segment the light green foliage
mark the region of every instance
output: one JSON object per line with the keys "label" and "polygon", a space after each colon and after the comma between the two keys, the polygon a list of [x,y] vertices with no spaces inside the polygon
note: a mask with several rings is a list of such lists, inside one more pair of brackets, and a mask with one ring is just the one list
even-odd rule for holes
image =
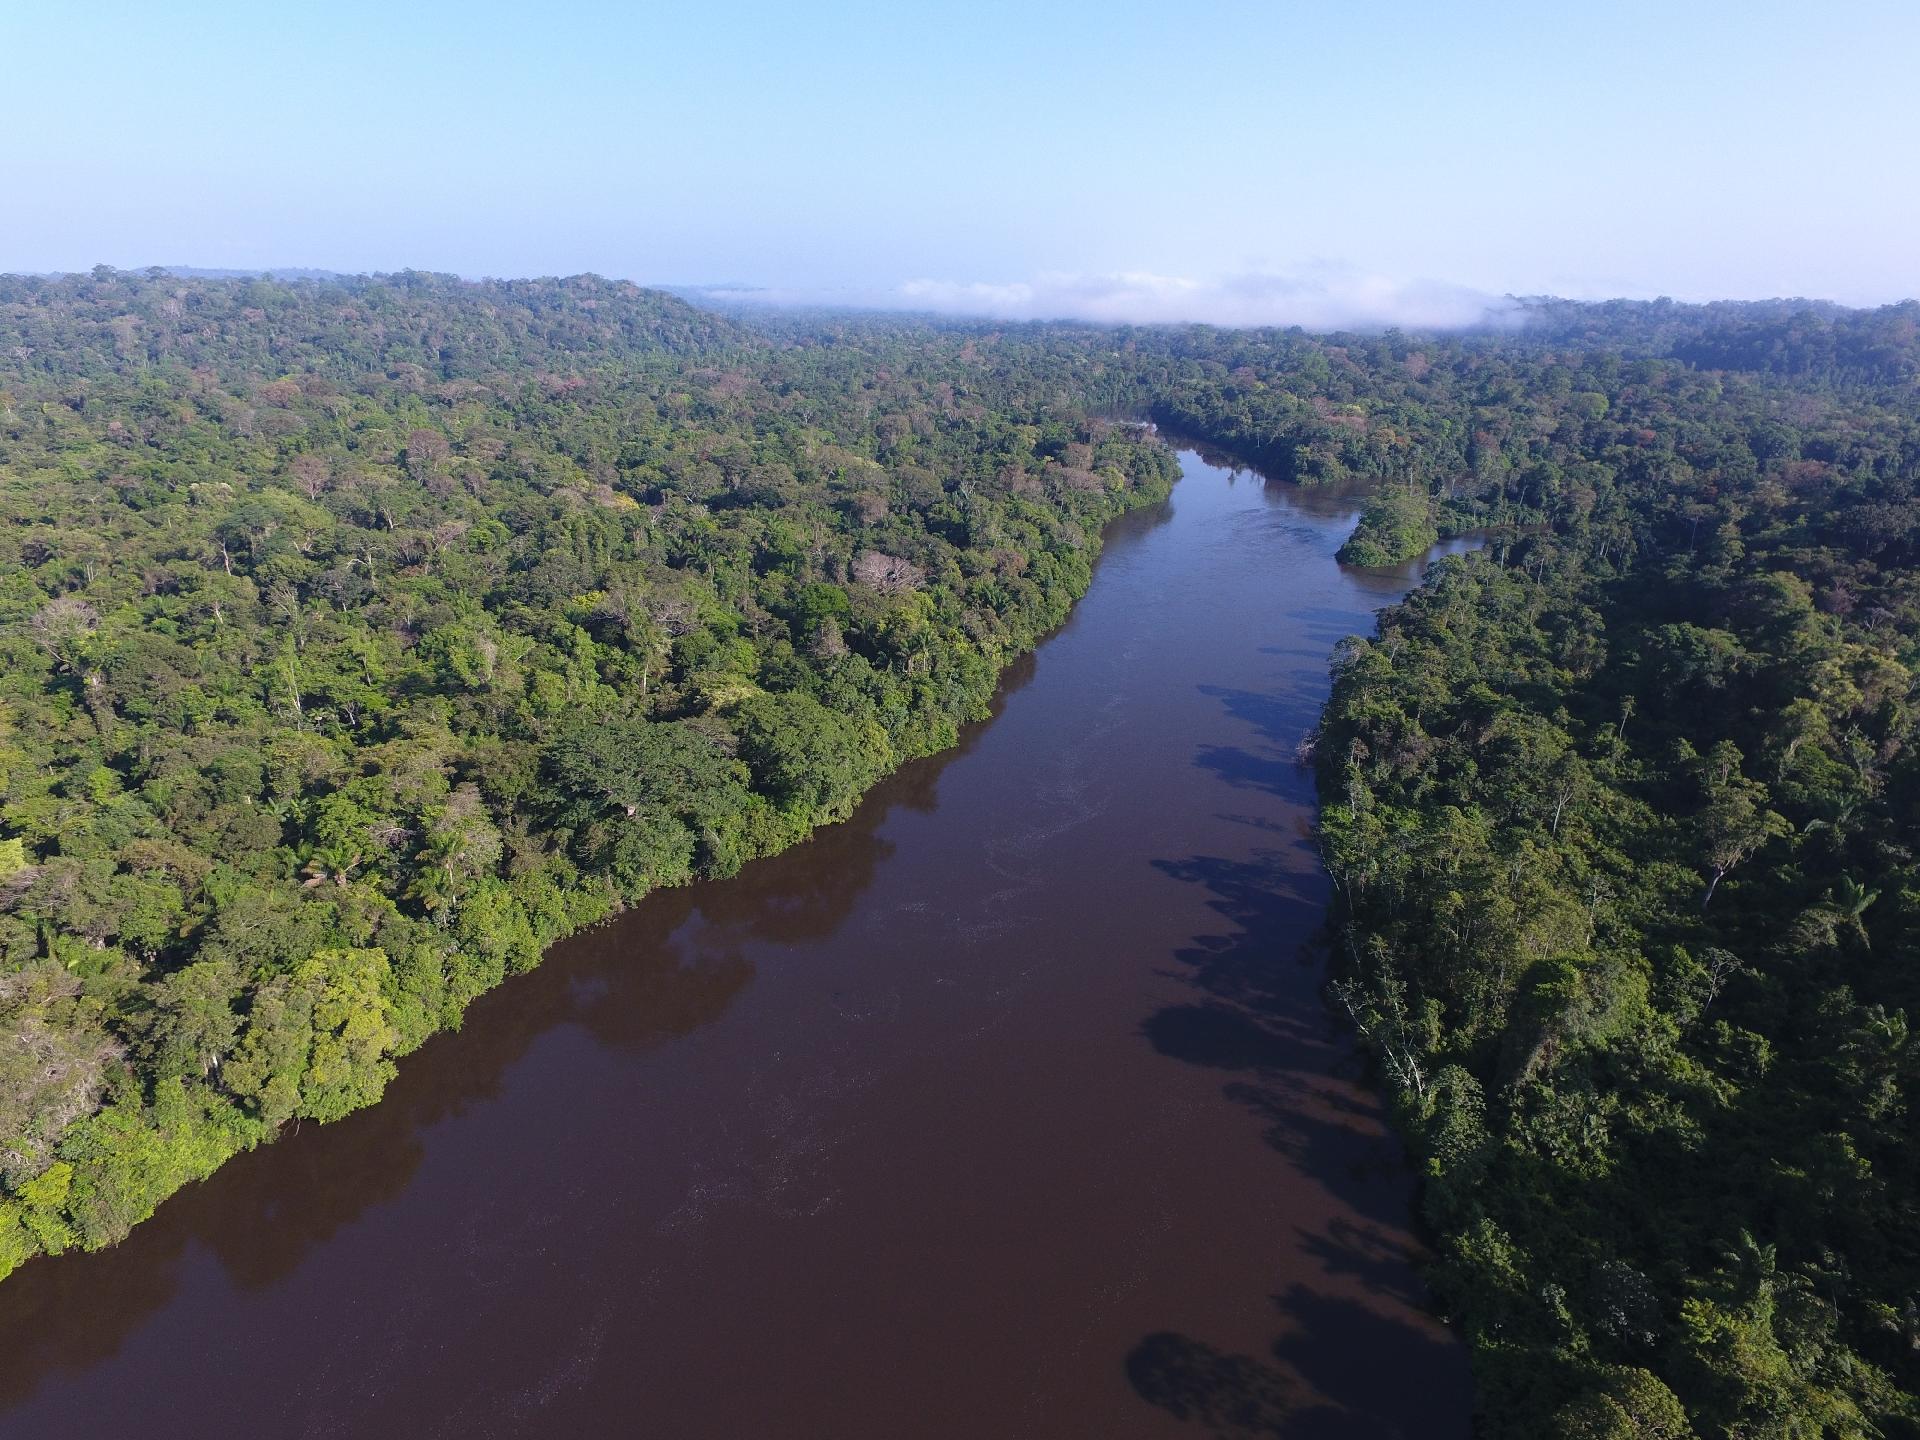
{"label": "light green foliage", "polygon": [[313,995],[310,987],[295,985],[289,976],[274,976],[255,987],[251,994],[247,1024],[241,1042],[222,1074],[222,1085],[271,1131],[296,1115],[302,1103],[301,1084],[313,1046]]}
{"label": "light green foliage", "polygon": [[324,1123],[377,1100],[395,1070],[388,1056],[399,1038],[390,1021],[390,1006],[385,992],[392,978],[387,956],[378,949],[319,951],[296,971],[293,980],[312,994],[312,1042],[301,1086],[301,1114]]}
{"label": "light green foliage", "polygon": [[1693,1440],[1696,1434],[1680,1401],[1661,1380],[1646,1370],[1633,1367],[1617,1367],[1603,1375],[1594,1388],[1562,1408],[1555,1418],[1553,1433],[1565,1440]]}
{"label": "light green foliage", "polygon": [[56,1160],[37,1176],[19,1183],[15,1191],[19,1201],[19,1223],[33,1238],[38,1247],[48,1253],[58,1254],[74,1241],[73,1231],[62,1217],[71,1195],[74,1171],[72,1165],[63,1160]]}
{"label": "light green foliage", "polygon": [[12,1201],[0,1200],[0,1281],[4,1279],[23,1262],[46,1248],[42,1240],[23,1224],[21,1207]]}
{"label": "light green foliage", "polygon": [[122,1100],[76,1124],[61,1145],[61,1156],[73,1164],[73,1180],[65,1211],[81,1244],[90,1249],[115,1242],[181,1185],[203,1178],[256,1135],[223,1101],[174,1077],[157,1083],[150,1105]]}
{"label": "light green foliage", "polygon": [[297,1114],[321,1121],[335,1119],[377,1099],[394,1070],[388,1055],[400,1044],[389,993],[394,979],[387,956],[379,949],[338,949],[318,951],[288,975],[274,977],[255,989],[246,1031],[221,1077],[226,1087],[271,1129]]}
{"label": "light green foliage", "polygon": [[1368,500],[1354,534],[1342,545],[1337,557],[1341,563],[1362,566],[1387,566],[1414,560],[1425,554],[1441,538],[1433,519],[1431,502],[1425,493],[1397,485],[1383,488]]}

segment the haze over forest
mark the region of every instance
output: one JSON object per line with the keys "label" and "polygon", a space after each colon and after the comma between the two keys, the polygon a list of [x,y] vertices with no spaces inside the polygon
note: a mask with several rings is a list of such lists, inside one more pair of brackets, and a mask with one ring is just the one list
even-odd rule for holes
{"label": "haze over forest", "polygon": [[10,7],[0,48],[39,62],[15,66],[0,111],[17,153],[0,272],[168,265],[512,276],[594,273],[656,285],[743,286],[766,299],[1023,318],[1421,327],[1478,323],[1503,295],[1703,299],[1796,296],[1875,306],[1915,295],[1920,190],[1889,173],[1917,134],[1909,59],[1920,50],[1920,12],[1900,4],[1603,5],[1568,13],[1518,5],[1143,3],[978,4],[956,12],[855,3],[793,7],[752,0],[636,7],[584,0],[537,11],[503,0],[390,8],[357,0],[261,18],[236,0],[203,0],[188,7]]}

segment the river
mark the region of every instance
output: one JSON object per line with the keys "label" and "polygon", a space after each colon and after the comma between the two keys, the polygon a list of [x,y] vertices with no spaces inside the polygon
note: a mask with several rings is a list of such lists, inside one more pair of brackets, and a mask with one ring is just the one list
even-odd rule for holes
{"label": "river", "polygon": [[1325,700],[1329,652],[1414,582],[1415,572],[1344,572],[1331,558],[1356,519],[1355,499],[1268,483],[1187,452],[1172,500],[1115,522],[1092,588],[1064,628],[1009,673],[993,719],[879,786],[850,821],[731,880],[658,895],[478,1002],[463,1027],[406,1059],[384,1102],[337,1125],[305,1128],[179,1195],[114,1251],[33,1262],[0,1287],[0,1433],[30,1437],[655,1436],[878,1440],[1192,1436],[1453,1437],[1468,1433],[1464,1351],[1422,1308],[1405,1163],[1322,1000],[1314,938],[1328,889],[1309,840],[1313,787],[1294,750]]}

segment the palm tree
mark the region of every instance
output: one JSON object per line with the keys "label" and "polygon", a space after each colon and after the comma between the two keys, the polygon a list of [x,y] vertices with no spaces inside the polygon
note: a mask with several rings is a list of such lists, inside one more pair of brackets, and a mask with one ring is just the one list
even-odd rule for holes
{"label": "palm tree", "polygon": [[1751,1232],[1743,1228],[1735,1244],[1722,1254],[1723,1261],[1734,1277],[1742,1299],[1751,1300],[1770,1296],[1774,1290],[1778,1272],[1776,1247],[1771,1244],[1761,1245]]}
{"label": "palm tree", "polygon": [[314,846],[301,872],[307,877],[303,883],[305,888],[313,888],[330,881],[337,887],[344,888],[350,881],[354,873],[363,863],[363,855],[346,841],[335,841]]}
{"label": "palm tree", "polygon": [[1838,914],[1841,927],[1856,935],[1863,947],[1870,947],[1870,940],[1863,921],[1864,912],[1873,905],[1880,895],[1880,890],[1867,888],[1849,876],[1843,876],[1829,893],[1828,899]]}

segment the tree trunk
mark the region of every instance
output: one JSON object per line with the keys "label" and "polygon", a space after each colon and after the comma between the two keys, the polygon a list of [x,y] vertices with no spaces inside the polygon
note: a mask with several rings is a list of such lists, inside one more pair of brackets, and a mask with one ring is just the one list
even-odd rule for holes
{"label": "tree trunk", "polygon": [[1706,890],[1701,903],[1701,913],[1705,913],[1721,880],[1727,872],[1725,869],[1716,870],[1710,883]]}

